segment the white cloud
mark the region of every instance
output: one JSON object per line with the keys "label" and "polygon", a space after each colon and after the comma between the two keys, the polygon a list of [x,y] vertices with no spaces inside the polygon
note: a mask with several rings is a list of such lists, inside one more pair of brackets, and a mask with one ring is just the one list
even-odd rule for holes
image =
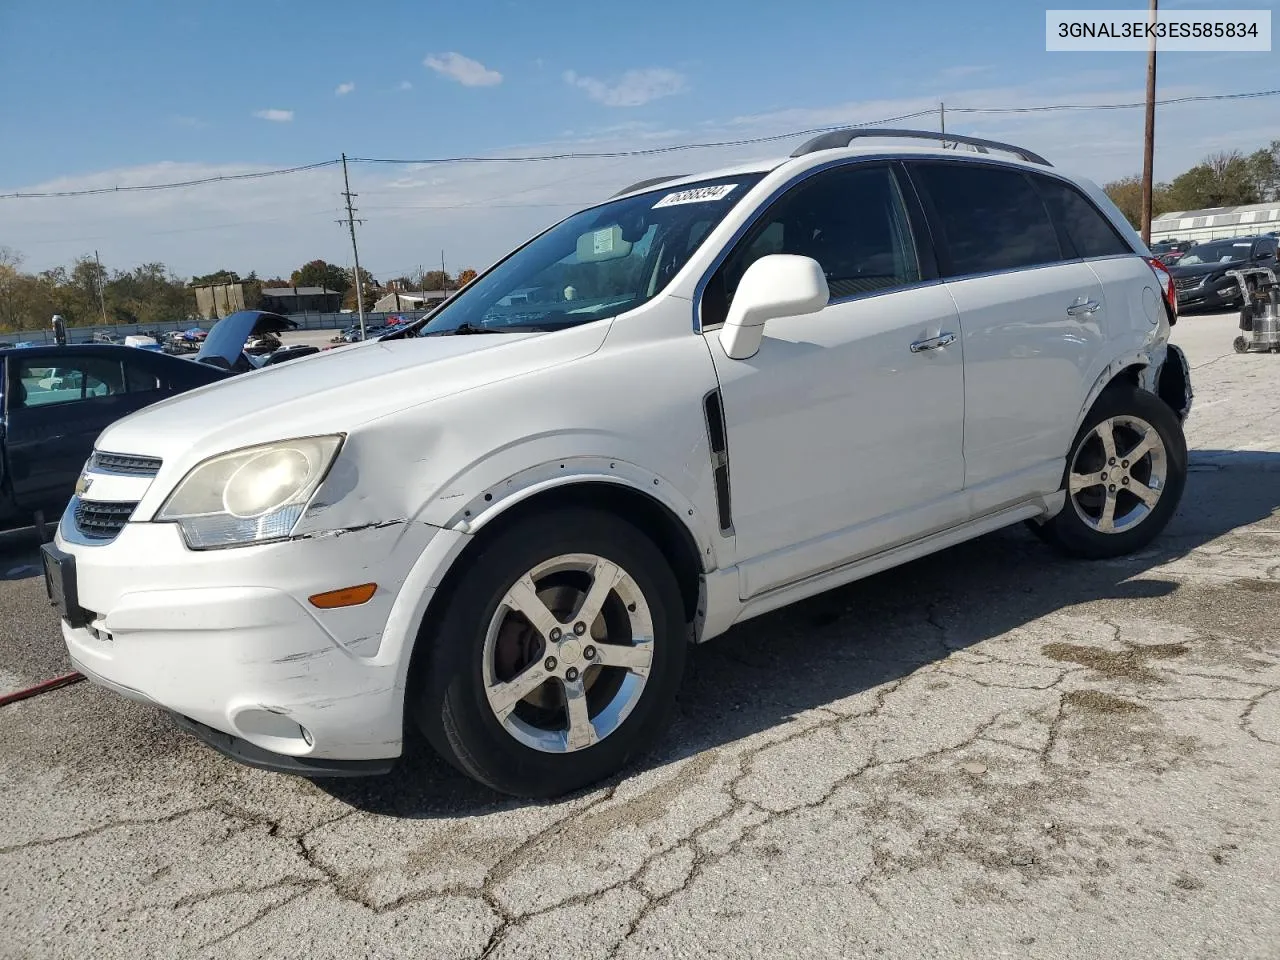
{"label": "white cloud", "polygon": [[406,80],[402,80],[398,85],[397,89],[401,91],[407,91],[412,89],[413,85],[410,81]]}
{"label": "white cloud", "polygon": [[438,73],[465,86],[493,86],[501,83],[503,78],[501,73],[487,68],[481,63],[456,52],[429,55],[424,61],[424,65]]}
{"label": "white cloud", "polygon": [[271,108],[255,111],[253,115],[257,118],[273,122],[291,122],[294,118],[294,111],[288,110]]}
{"label": "white cloud", "polygon": [[590,98],[607,106],[620,107],[639,106],[654,100],[684,92],[687,88],[686,78],[676,71],[665,68],[649,68],[628,71],[612,83],[595,78],[580,75],[571,70],[562,75],[566,83],[584,90]]}
{"label": "white cloud", "polygon": [[337,86],[335,93],[336,96],[344,96],[354,91],[356,84],[353,82],[344,82]]}

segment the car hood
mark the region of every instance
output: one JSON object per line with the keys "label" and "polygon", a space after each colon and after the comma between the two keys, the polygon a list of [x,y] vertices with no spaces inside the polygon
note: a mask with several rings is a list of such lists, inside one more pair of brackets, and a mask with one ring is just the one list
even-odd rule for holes
{"label": "car hood", "polygon": [[195,359],[199,362],[222,361],[227,367],[235,367],[240,360],[244,345],[250,336],[276,333],[297,328],[297,323],[279,314],[257,310],[236,311],[217,321],[212,327]]}
{"label": "car hood", "polygon": [[318,353],[228,378],[155,404],[110,425],[98,439],[98,449],[157,457],[189,466],[206,457],[252,444],[312,435],[349,432],[361,424],[415,405],[589,355],[601,346],[610,323],[603,321],[561,331],[415,338],[385,342],[373,341]]}
{"label": "car hood", "polygon": [[1169,271],[1174,278],[1197,277],[1232,269],[1236,269],[1248,262],[1242,259],[1223,263],[1198,264],[1184,265],[1180,262],[1169,265]]}

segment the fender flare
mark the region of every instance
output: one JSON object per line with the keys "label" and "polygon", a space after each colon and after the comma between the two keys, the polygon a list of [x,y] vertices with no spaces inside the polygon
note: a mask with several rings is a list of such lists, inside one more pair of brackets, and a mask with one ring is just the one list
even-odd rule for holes
{"label": "fender flare", "polygon": [[1114,358],[1102,369],[1086,394],[1083,402],[1075,417],[1071,433],[1072,439],[1076,436],[1084,420],[1103,391],[1126,369],[1138,368],[1138,387],[1156,394],[1158,371],[1164,360],[1164,351],[1162,347],[1157,353],[1146,349],[1137,351]]}
{"label": "fender flare", "polygon": [[579,456],[553,459],[525,468],[465,500],[438,500],[429,506],[423,517],[430,515],[429,523],[467,535],[475,535],[517,505],[546,492],[589,483],[602,483],[624,488],[655,501],[683,526],[696,546],[704,574],[717,568],[715,516],[700,509],[674,484],[665,477],[627,460],[596,456]]}

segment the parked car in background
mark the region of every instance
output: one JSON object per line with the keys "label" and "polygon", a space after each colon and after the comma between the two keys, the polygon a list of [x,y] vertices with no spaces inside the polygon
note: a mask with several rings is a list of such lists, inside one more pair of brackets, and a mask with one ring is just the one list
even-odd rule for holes
{"label": "parked car in background", "polygon": [[[35,346],[26,349],[0,350],[0,394],[4,406],[0,437],[0,529],[22,528],[47,519],[53,522],[74,494],[78,477],[100,432],[114,421],[158,401],[226,377],[227,371],[131,347],[101,343],[60,346]],[[129,474],[132,462],[127,458],[102,464],[105,472]],[[82,521],[92,527],[95,517],[87,514]]]}
{"label": "parked car in background", "polygon": [[278,337],[268,332],[263,332],[249,337],[246,341],[244,347],[244,353],[251,355],[267,355],[279,349],[282,345]]}
{"label": "parked car in background", "polygon": [[258,365],[248,352],[248,345],[261,342],[263,337],[296,328],[297,322],[282,315],[268,311],[256,310],[239,311],[217,321],[213,326],[194,359],[199,362],[221,367],[239,373],[258,369]]}
{"label": "parked car in background", "polygon": [[1152,253],[1168,266],[1177,262],[1186,251],[1193,245],[1191,241],[1168,240],[1155,243],[1150,248]]}
{"label": "parked car in background", "polygon": [[267,355],[259,357],[250,357],[258,368],[272,366],[302,357],[320,353],[322,348],[313,345],[298,344],[282,347]]}
{"label": "parked car in background", "polygon": [[1245,300],[1236,280],[1227,273],[1250,265],[1277,269],[1277,238],[1263,235],[1210,241],[1194,244],[1169,270],[1173,278],[1180,309],[1222,309],[1241,306]]}
{"label": "parked car in background", "polygon": [[107,331],[95,331],[92,336],[92,343],[111,344],[120,344],[124,341],[121,336],[113,332]]}

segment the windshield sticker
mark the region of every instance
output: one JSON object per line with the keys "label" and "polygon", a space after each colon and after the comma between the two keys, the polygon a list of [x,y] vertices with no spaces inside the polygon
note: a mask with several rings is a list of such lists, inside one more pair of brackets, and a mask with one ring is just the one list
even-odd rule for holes
{"label": "windshield sticker", "polygon": [[593,238],[594,254],[598,256],[610,253],[614,250],[614,230],[611,228],[605,228],[594,232]]}
{"label": "windshield sticker", "polygon": [[668,194],[654,204],[653,209],[685,204],[719,201],[729,195],[737,187],[736,183],[696,188]]}

